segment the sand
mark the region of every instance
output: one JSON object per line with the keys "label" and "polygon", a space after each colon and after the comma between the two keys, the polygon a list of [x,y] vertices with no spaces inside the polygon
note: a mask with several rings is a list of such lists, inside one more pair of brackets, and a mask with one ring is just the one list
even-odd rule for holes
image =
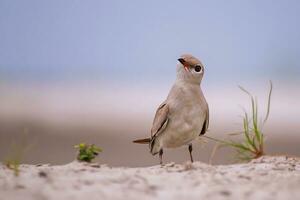
{"label": "sand", "polygon": [[106,165],[94,163],[88,164],[75,161],[65,165],[52,166],[47,164],[41,165],[21,165],[20,170],[20,175],[16,177],[11,170],[7,169],[4,165],[0,164],[0,200],[7,200],[19,199],[26,200],[32,199],[41,200],[52,200],[68,199],[72,200],[93,199],[99,199],[103,200],[108,199],[167,199],[178,200],[187,199],[191,200],[196,199],[254,199],[258,200],[265,199],[275,200],[277,199],[294,200],[300,198],[300,158],[281,156],[265,156],[244,164],[222,165],[214,166],[199,162],[192,163],[188,162],[183,164],[168,163],[163,166],[158,165],[154,166],[139,168],[134,168],[110,167]]}

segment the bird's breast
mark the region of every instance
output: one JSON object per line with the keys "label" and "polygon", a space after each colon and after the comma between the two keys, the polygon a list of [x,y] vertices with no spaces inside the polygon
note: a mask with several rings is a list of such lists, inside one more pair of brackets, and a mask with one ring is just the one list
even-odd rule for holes
{"label": "bird's breast", "polygon": [[184,145],[189,143],[197,137],[201,131],[205,118],[204,110],[202,108],[200,103],[195,101],[194,102],[186,101],[184,102],[178,102],[170,105],[170,110],[169,121],[168,126],[163,135],[164,146],[172,148],[172,147],[176,147]]}

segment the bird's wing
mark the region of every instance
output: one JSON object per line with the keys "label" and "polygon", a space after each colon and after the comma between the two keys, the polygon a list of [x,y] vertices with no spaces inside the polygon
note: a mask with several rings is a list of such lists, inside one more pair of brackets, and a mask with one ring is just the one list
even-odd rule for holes
{"label": "bird's wing", "polygon": [[155,137],[165,129],[168,123],[168,118],[169,108],[166,102],[163,102],[158,108],[155,115],[153,123],[151,130],[151,137]]}
{"label": "bird's wing", "polygon": [[199,135],[204,135],[206,132],[208,128],[209,124],[209,109],[207,105],[207,109],[205,115],[205,121],[204,121],[202,129]]}

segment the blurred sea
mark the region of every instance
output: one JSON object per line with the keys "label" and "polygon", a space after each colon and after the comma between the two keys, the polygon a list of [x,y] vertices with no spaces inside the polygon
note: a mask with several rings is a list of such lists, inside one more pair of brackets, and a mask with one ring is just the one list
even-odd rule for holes
{"label": "blurred sea", "polygon": [[[23,85],[2,84],[0,88],[1,92],[0,115],[0,160],[4,160],[12,150],[10,146],[14,143],[19,144],[25,143],[28,148],[24,151],[23,162],[28,163],[43,163],[60,164],[72,161],[75,157],[74,145],[80,142],[94,143],[104,149],[98,158],[99,162],[115,166],[144,166],[158,164],[158,158],[152,156],[149,152],[148,145],[133,144],[132,140],[149,136],[152,122],[157,106],[166,98],[171,82],[162,87],[151,87],[143,85],[127,86],[114,86],[106,87],[106,84],[84,82],[79,84]],[[266,152],[270,154],[288,154],[300,156],[300,137],[299,133],[300,127],[299,119],[300,113],[300,94],[296,87],[281,85],[275,82],[272,99],[270,117],[264,128],[266,136]],[[243,108],[249,111],[250,105],[249,97],[234,85],[225,85],[217,87],[211,87],[204,84],[203,90],[209,104],[210,112],[210,123],[208,136],[219,138],[228,138],[228,133],[242,130],[242,120]],[[244,86],[257,96],[259,104],[259,114],[263,120],[266,108],[268,89],[268,82],[262,87],[250,85]],[[195,158],[204,162],[208,162],[215,143],[206,139],[206,141],[197,142],[194,150]],[[182,148],[166,150],[164,156],[165,162],[183,162],[189,160],[187,146]],[[224,164],[234,162],[234,152],[225,148],[219,150],[213,158],[213,164]],[[240,136],[234,136],[237,140]]]}

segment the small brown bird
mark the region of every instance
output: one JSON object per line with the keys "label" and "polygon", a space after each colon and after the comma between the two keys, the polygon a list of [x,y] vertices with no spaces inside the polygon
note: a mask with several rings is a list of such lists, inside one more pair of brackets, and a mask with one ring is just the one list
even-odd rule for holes
{"label": "small brown bird", "polygon": [[193,162],[192,149],[192,141],[196,139],[199,136],[205,134],[208,128],[209,122],[209,110],[208,105],[200,87],[201,82],[204,74],[204,65],[196,58],[189,54],[184,54],[178,59],[177,70],[177,78],[167,98],[158,108],[155,115],[151,131],[151,137],[149,138],[132,141],[136,143],[149,144],[151,154],[155,155],[159,152],[160,164],[162,163],[163,148],[176,148],[187,144],[190,155],[191,162]]}

